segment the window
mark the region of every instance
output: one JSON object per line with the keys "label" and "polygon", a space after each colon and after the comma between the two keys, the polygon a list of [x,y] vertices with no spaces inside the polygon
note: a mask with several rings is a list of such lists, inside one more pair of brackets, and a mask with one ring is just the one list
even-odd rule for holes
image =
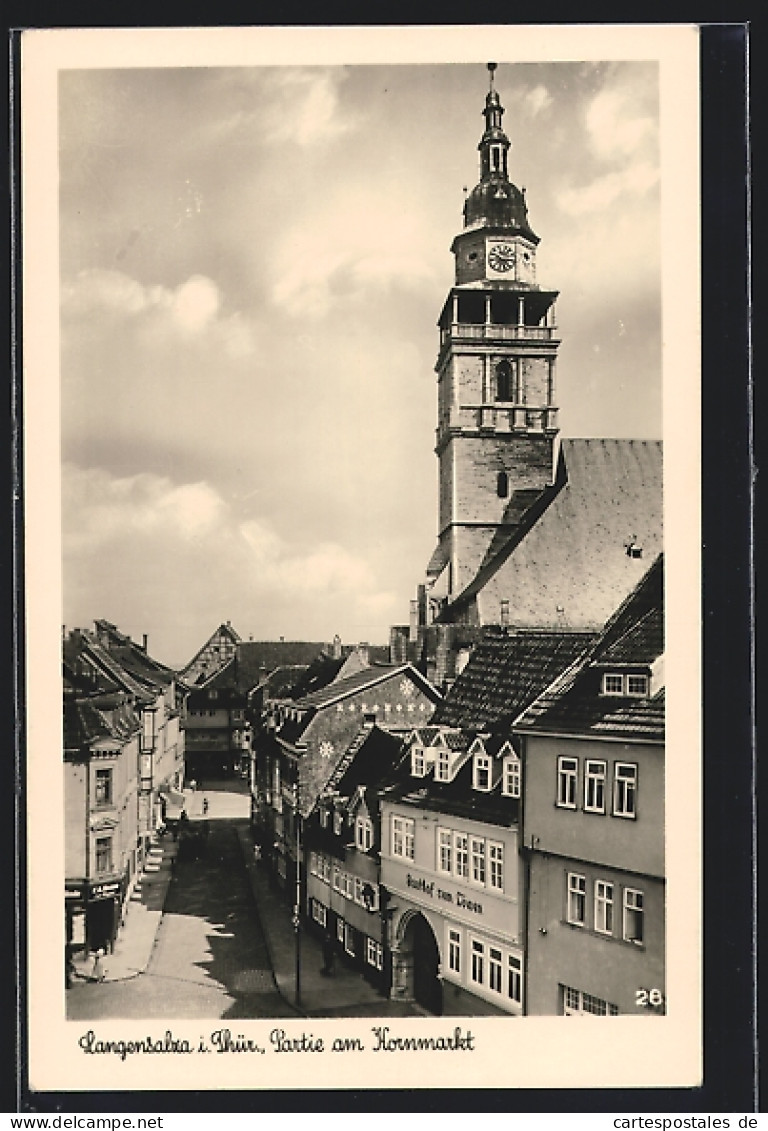
{"label": "window", "polygon": [[343,919],[339,917],[337,921],[336,927],[337,941],[343,944],[345,935],[345,924]]}
{"label": "window", "polygon": [[491,789],[491,758],[485,755],[476,754],[474,758],[473,775],[473,787],[478,790],[487,791]]}
{"label": "window", "polygon": [[481,941],[474,939],[472,941],[471,966],[470,975],[473,982],[482,985],[484,982],[484,964],[485,946]]}
{"label": "window", "polygon": [[580,1015],[605,1016],[617,1016],[619,1011],[617,1006],[595,996],[571,987],[562,986],[563,1000],[563,1012],[565,1016]]}
{"label": "window", "polygon": [[455,874],[457,878],[468,878],[469,873],[468,856],[468,838],[466,834],[460,833],[454,833],[454,846]]}
{"label": "window", "polygon": [[594,927],[597,932],[608,934],[613,934],[613,884],[600,880],[596,880],[594,895]]}
{"label": "window", "polygon": [[334,890],[340,893],[342,892],[341,883],[341,873],[338,867],[335,864],[332,869],[332,886]]}
{"label": "window", "polygon": [[502,959],[502,951],[491,946],[489,949],[489,988],[498,993],[502,993],[502,976],[503,972]]}
{"label": "window", "polygon": [[503,844],[489,841],[488,846],[489,880],[489,887],[503,892],[504,886],[504,848]]}
{"label": "window", "polygon": [[97,873],[103,873],[112,871],[112,838],[108,836],[106,837],[97,837],[95,843],[95,868]]}
{"label": "window", "polygon": [[606,763],[602,761],[595,761],[587,760],[585,764],[584,787],[584,810],[590,812],[605,813],[605,789]]}
{"label": "window", "polygon": [[617,763],[614,766],[613,815],[623,817],[634,818],[636,814],[637,766],[633,764]]}
{"label": "window", "polygon": [[643,944],[644,932],[644,908],[643,893],[635,889],[626,888],[624,892],[623,935],[624,940],[639,944]]}
{"label": "window", "polygon": [[95,786],[94,797],[96,805],[108,805],[112,803],[112,768],[97,768],[95,776]]}
{"label": "window", "polygon": [[558,760],[557,779],[557,805],[561,807],[576,808],[576,797],[578,764],[577,759],[563,756],[559,756]]}
{"label": "window", "polygon": [[452,869],[452,843],[453,839],[451,831],[443,828],[438,828],[437,832],[438,842],[438,851],[437,856],[438,870],[449,875]]}
{"label": "window", "polygon": [[155,720],[154,711],[145,709],[142,713],[142,725],[141,748],[141,752],[149,752],[154,749],[155,731]]}
{"label": "window", "polygon": [[383,949],[380,943],[370,938],[366,938],[366,962],[380,971],[383,969]]}
{"label": "window", "polygon": [[372,847],[373,841],[373,825],[369,818],[358,817],[355,824],[356,842],[357,847],[362,851],[368,851]]}
{"label": "window", "polygon": [[414,859],[414,820],[392,815],[392,855],[412,860]]}
{"label": "window", "polygon": [[574,925],[584,926],[586,919],[586,878],[582,875],[568,872],[567,909],[567,921]]}
{"label": "window", "polygon": [[507,995],[510,999],[518,1004],[522,1004],[522,961],[521,956],[509,953],[508,958],[508,972]]}
{"label": "window", "polygon": [[448,964],[450,971],[460,976],[461,970],[461,935],[459,931],[452,929],[448,929]]}
{"label": "window", "polygon": [[606,673],[603,677],[603,694],[608,695],[643,697],[648,696],[649,686],[648,676],[643,673],[624,674],[618,673]]}
{"label": "window", "polygon": [[317,854],[314,852],[310,852],[310,873],[314,876],[318,876]]}
{"label": "window", "polygon": [[611,673],[603,675],[603,694],[610,695],[622,695],[624,691],[624,683],[622,674]]}
{"label": "window", "polygon": [[426,770],[426,761],[423,747],[417,746],[411,747],[411,771],[413,776],[421,777],[425,776]]}
{"label": "window", "polygon": [[497,474],[497,496],[500,498],[506,498],[509,494],[509,485],[508,474],[502,471]]}
{"label": "window", "polygon": [[327,829],[329,825],[329,813],[327,808],[321,806],[319,813],[320,824],[323,829]]}
{"label": "window", "polygon": [[355,957],[357,952],[356,945],[355,930],[349,924],[345,924],[344,929],[344,948],[346,953],[352,957]]}
{"label": "window", "polygon": [[513,373],[511,365],[508,361],[501,361],[496,367],[495,373],[496,377],[496,400],[508,402],[513,400]]}
{"label": "window", "polygon": [[516,757],[509,757],[504,760],[503,767],[503,784],[502,788],[505,795],[513,797],[520,797],[521,789],[521,766],[520,759]]}
{"label": "window", "polygon": [[333,818],[333,827],[335,835],[341,835],[343,831],[343,813],[339,810],[335,810]]}
{"label": "window", "polygon": [[450,752],[445,749],[438,750],[435,774],[436,781],[450,781]]}
{"label": "window", "polygon": [[324,882],[330,884],[331,878],[331,863],[329,857],[322,857],[322,878]]}
{"label": "window", "polygon": [[485,885],[486,869],[485,841],[481,838],[471,837],[471,881],[479,885]]}
{"label": "window", "polygon": [[327,910],[325,906],[314,898],[312,901],[312,916],[315,921],[322,926],[325,927],[327,923]]}

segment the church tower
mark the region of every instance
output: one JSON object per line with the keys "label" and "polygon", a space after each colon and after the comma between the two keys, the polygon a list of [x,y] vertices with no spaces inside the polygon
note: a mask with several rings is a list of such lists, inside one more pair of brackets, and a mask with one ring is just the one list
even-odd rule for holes
{"label": "church tower", "polygon": [[464,227],[450,248],[455,258],[455,279],[439,319],[437,456],[439,461],[439,542],[427,569],[427,583],[419,621],[430,621],[472,581],[499,540],[513,529],[552,481],[557,420],[555,401],[555,367],[558,342],[554,316],[556,293],[537,284],[536,255],[539,238],[529,225],[525,193],[508,179],[510,142],[501,124],[504,110],[494,84],[495,64],[489,62],[490,82],[484,108],[485,128],[479,143],[480,181],[464,201]]}

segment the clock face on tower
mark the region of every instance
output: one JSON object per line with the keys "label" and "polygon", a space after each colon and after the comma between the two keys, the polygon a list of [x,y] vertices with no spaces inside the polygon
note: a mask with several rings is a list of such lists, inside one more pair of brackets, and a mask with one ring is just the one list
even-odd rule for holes
{"label": "clock face on tower", "polygon": [[506,272],[512,269],[515,263],[515,250],[513,246],[505,243],[492,245],[489,250],[488,259],[489,265],[493,271]]}

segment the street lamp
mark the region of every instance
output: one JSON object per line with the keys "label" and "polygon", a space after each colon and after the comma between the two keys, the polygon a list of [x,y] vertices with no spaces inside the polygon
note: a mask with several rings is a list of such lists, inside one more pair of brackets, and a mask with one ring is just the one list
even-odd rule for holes
{"label": "street lamp", "polygon": [[296,862],[295,885],[295,902],[292,921],[295,933],[295,1005],[300,1006],[301,943],[300,926],[301,894],[301,821],[297,807],[296,812]]}

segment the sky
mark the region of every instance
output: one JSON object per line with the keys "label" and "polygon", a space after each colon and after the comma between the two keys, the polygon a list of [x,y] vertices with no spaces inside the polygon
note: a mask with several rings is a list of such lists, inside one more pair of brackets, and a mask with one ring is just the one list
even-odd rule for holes
{"label": "sky", "polygon": [[[436,379],[437,317],[453,280],[452,239],[461,230],[463,193],[476,184],[488,73],[482,63],[412,65],[181,67],[69,70],[59,75],[59,167],[63,621],[70,628],[104,616],[137,639],[148,633],[150,654],[173,666],[186,663],[220,623],[229,620],[242,637],[386,642],[390,624],[402,624],[437,537]],[[557,396],[562,436],[661,437],[661,271],[658,72],[655,62],[504,63],[495,73],[511,144],[510,178],[526,190],[530,223],[539,237],[538,282],[561,292],[556,311],[561,334]]]}

